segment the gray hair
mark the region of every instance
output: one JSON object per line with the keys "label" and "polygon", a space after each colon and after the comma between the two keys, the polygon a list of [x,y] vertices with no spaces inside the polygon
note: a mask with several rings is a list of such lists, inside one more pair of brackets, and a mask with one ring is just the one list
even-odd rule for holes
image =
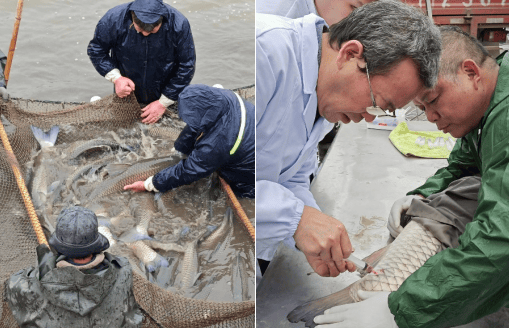
{"label": "gray hair", "polygon": [[388,72],[396,65],[406,58],[412,59],[419,69],[420,78],[426,88],[432,88],[436,83],[438,76],[438,71],[441,46],[441,39],[439,30],[432,20],[417,9],[398,1],[390,0],[380,0],[365,5],[356,9],[346,18],[330,27],[329,42],[332,47],[336,44],[339,48],[342,43],[351,40],[358,40],[364,46],[364,57],[367,63],[371,75],[382,75]]}
{"label": "gray hair", "polygon": [[494,68],[498,66],[495,60],[490,55],[480,42],[475,38],[457,27],[451,26],[445,26],[440,28],[443,48],[440,64],[439,74],[441,78],[446,78],[453,81],[455,80],[459,69],[465,59],[471,59],[480,67],[486,66],[487,67]]}

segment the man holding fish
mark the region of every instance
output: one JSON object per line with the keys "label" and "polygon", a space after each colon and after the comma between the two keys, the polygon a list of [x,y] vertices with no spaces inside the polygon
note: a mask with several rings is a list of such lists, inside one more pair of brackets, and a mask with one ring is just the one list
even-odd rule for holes
{"label": "man holding fish", "polygon": [[[405,212],[413,221],[418,216],[415,209],[423,204],[434,204],[431,200],[441,194],[452,196],[450,191],[456,185],[470,179],[470,188],[477,188],[473,198],[474,206],[467,215],[471,217],[471,222],[457,229],[462,233],[457,240],[457,245],[446,249],[428,259],[426,263],[406,279],[396,292],[358,293],[363,302],[330,308],[325,315],[315,317],[315,322],[330,327],[446,327],[463,325],[503,309],[509,304],[509,277],[509,184],[507,180],[509,168],[509,53],[504,52],[495,61],[476,39],[455,27],[441,27],[443,51],[441,56],[439,79],[435,89],[422,91],[414,100],[415,104],[425,112],[429,121],[436,123],[439,129],[459,138],[448,160],[448,166],[439,170],[420,187],[408,193],[407,197],[394,203],[389,220],[389,228],[394,238],[402,231],[401,214]],[[436,207],[444,207],[448,216],[452,216],[451,225],[463,218],[456,209],[441,201]],[[490,327],[495,327],[493,322],[498,321],[496,327],[506,327],[508,314],[500,311],[491,322]],[[411,195],[423,195],[427,200],[411,199]],[[456,197],[469,197],[465,194],[457,193]]]}
{"label": "man holding fish", "polygon": [[143,181],[138,181],[124,187],[124,190],[165,192],[208,176],[216,171],[227,181],[238,197],[255,198],[255,138],[254,105],[247,101],[242,100],[240,96],[233,91],[217,87],[196,84],[188,86],[179,96],[178,107],[179,115],[187,124],[175,142],[175,150],[187,156],[178,163],[163,170]]}
{"label": "man holding fish", "polygon": [[327,29],[325,20],[312,14],[293,20],[271,15],[257,14],[257,80],[256,84],[257,160],[256,176],[257,258],[270,262],[281,241],[302,251],[313,269],[321,276],[337,276],[341,272],[355,270],[353,263],[344,261],[353,251],[345,227],[340,221],[321,212],[310,191],[310,176],[317,168],[317,144],[330,130],[335,122],[358,122],[364,119],[372,121],[381,110],[378,106],[390,110],[404,106],[422,90],[433,86],[436,80],[440,47],[440,36],[438,30],[429,19],[410,7],[398,1],[376,1],[358,8],[343,20]]}
{"label": "man holding fish", "polygon": [[134,0],[136,1],[117,6],[107,12],[98,23],[93,39],[90,41],[87,52],[94,66],[99,73],[115,85],[115,91],[118,96],[123,98],[134,92],[138,101],[147,106],[142,109],[143,123],[151,124],[157,122],[163,115],[167,107],[174,103],[180,93],[191,81],[194,75],[196,58],[193,38],[188,20],[179,11],[159,0]]}

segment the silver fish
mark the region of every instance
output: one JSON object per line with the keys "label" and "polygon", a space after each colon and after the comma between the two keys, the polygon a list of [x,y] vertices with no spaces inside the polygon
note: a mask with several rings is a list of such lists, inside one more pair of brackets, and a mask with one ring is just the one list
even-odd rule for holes
{"label": "silver fish", "polygon": [[232,264],[232,282],[231,282],[233,298],[237,302],[249,300],[249,293],[248,278],[246,270],[246,265],[243,258],[238,254],[237,254],[235,263]]}
{"label": "silver fish", "polygon": [[374,266],[373,271],[344,289],[338,292],[325,297],[304,304],[294,309],[287,317],[289,321],[295,323],[301,321],[306,322],[306,327],[315,327],[313,320],[315,316],[322,314],[325,310],[335,306],[361,301],[357,295],[358,290],[371,291],[395,291],[407,278],[427,261],[432,256],[444,249],[444,245],[419,223],[410,220],[410,222],[394,241],[394,242],[369,256],[366,261]]}
{"label": "silver fish", "polygon": [[165,243],[155,240],[146,240],[145,243],[150,247],[154,249],[158,249],[166,251],[170,251],[182,253],[185,253],[186,249],[182,246],[175,243]]}
{"label": "silver fish", "polygon": [[174,165],[179,162],[181,158],[178,156],[170,156],[165,158],[144,160],[130,166],[125,172],[103,182],[91,193],[89,203],[91,204],[100,199],[110,194],[122,192],[125,185],[131,184],[137,181],[144,180],[165,168],[169,166]]}
{"label": "silver fish", "polygon": [[209,236],[199,243],[200,248],[209,249],[213,249],[223,240],[225,235],[232,229],[233,211],[229,207],[225,213],[221,225],[212,232]]}
{"label": "silver fish", "polygon": [[78,141],[72,144],[67,150],[70,153],[69,158],[69,162],[75,164],[79,159],[79,158],[87,153],[101,149],[112,149],[121,148],[126,150],[133,151],[134,148],[124,144],[120,144],[114,141],[107,140],[99,138],[91,140],[83,141]]}
{"label": "silver fish", "polygon": [[159,266],[168,267],[169,265],[168,261],[163,257],[157,253],[151,248],[145,244],[143,240],[139,240],[131,243],[125,243],[133,252],[136,256],[146,267],[147,271],[151,272],[155,271]]}
{"label": "silver fish", "polygon": [[182,262],[181,276],[180,283],[180,291],[184,291],[190,287],[194,285],[198,277],[198,265],[197,244],[198,238],[197,240],[190,242],[187,244]]}
{"label": "silver fish", "polygon": [[155,138],[163,138],[168,140],[172,140],[172,141],[177,139],[181,132],[181,129],[176,128],[172,127],[159,127],[153,126],[155,127],[150,127],[148,130],[148,135]]}

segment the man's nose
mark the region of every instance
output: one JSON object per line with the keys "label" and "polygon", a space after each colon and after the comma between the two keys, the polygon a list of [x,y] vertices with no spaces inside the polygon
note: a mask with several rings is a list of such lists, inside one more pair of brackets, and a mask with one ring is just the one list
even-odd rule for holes
{"label": "man's nose", "polygon": [[433,123],[437,122],[440,117],[440,115],[435,111],[431,109],[426,109],[425,113],[427,117],[428,121],[432,122]]}

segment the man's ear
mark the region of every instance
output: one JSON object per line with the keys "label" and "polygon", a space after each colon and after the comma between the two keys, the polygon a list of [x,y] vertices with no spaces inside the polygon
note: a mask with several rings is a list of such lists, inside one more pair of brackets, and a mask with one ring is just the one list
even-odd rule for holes
{"label": "man's ear", "polygon": [[471,59],[465,59],[462,63],[460,69],[460,73],[467,75],[469,80],[473,83],[474,90],[478,90],[480,81],[481,81],[480,73],[480,69],[478,65]]}
{"label": "man's ear", "polygon": [[363,45],[359,41],[355,40],[349,40],[351,41],[343,42],[339,50],[338,55],[336,59],[336,63],[338,67],[338,70],[342,68],[344,64],[351,60],[355,60],[358,61],[358,66],[363,69],[366,65],[363,54]]}

